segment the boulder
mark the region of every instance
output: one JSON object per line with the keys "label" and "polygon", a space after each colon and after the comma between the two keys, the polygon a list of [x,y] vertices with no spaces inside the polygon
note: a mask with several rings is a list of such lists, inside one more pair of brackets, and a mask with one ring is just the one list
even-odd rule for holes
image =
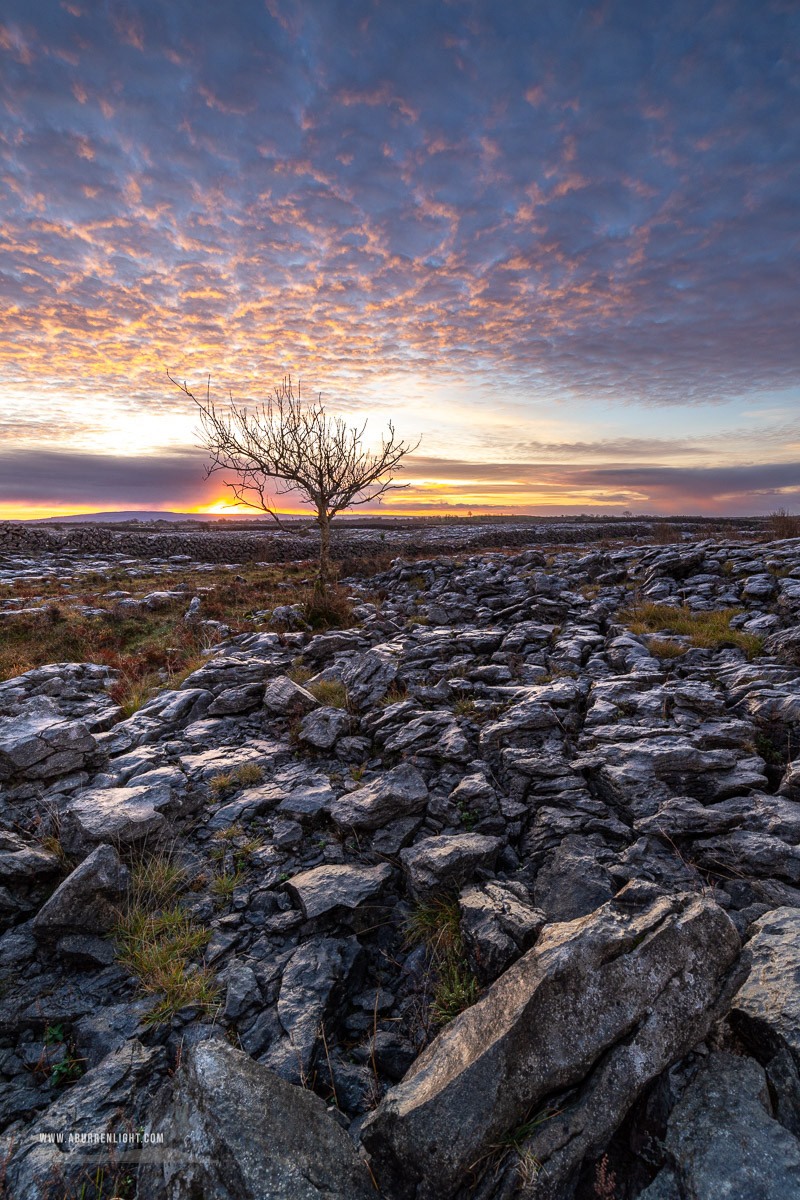
{"label": "boulder", "polygon": [[[59,1197],[93,1195],[92,1181],[98,1173],[110,1183],[116,1174],[112,1159],[120,1157],[112,1143],[106,1155],[93,1139],[106,1134],[111,1140],[115,1130],[129,1135],[145,1112],[164,1065],[164,1050],[159,1047],[147,1049],[135,1038],[109,1055],[68,1089],[11,1144],[4,1180],[8,1196],[36,1200],[52,1200],[55,1180]],[[56,1143],[54,1134],[66,1139],[62,1144]],[[66,1140],[71,1133],[76,1138],[72,1143]]]}
{"label": "boulder", "polygon": [[718,872],[721,867],[736,875],[749,875],[756,878],[779,879],[794,885],[800,884],[800,846],[790,845],[779,837],[763,832],[741,829],[716,837],[694,843],[694,860],[697,864]]}
{"label": "boulder", "polygon": [[[105,1058],[126,1043],[130,1046],[132,1038],[147,1037],[148,1031],[147,1017],[160,998],[156,995],[150,995],[129,999],[122,1003],[93,1008],[73,1024],[72,1033],[76,1051],[88,1070],[98,1065]],[[113,950],[113,944],[106,941],[107,945]]]}
{"label": "boulder", "polygon": [[293,681],[287,675],[280,675],[273,679],[269,684],[264,695],[264,706],[267,711],[278,716],[303,716],[320,707],[319,703],[309,691]]}
{"label": "boulder", "polygon": [[262,698],[262,686],[258,684],[245,684],[225,689],[219,693],[207,710],[208,717],[251,712],[258,708]]}
{"label": "boulder", "polygon": [[65,842],[67,849],[78,851],[99,842],[116,842],[120,844],[136,844],[161,831],[166,825],[164,813],[172,805],[172,793],[168,785],[160,784],[155,786],[139,785],[123,788],[90,789],[78,794],[67,809]]}
{"label": "boulder", "polygon": [[306,919],[311,919],[343,909],[354,910],[367,901],[376,899],[392,875],[392,870],[388,863],[372,867],[365,867],[341,864],[327,864],[296,874],[286,885],[287,890],[301,908]]}
{"label": "boulder", "polygon": [[158,1095],[146,1128],[149,1134],[163,1133],[170,1146],[183,1148],[185,1153],[159,1156],[163,1161],[150,1162],[138,1169],[138,1194],[152,1200],[265,1200],[371,1200],[375,1194],[366,1168],[347,1133],[326,1113],[324,1102],[310,1091],[292,1085],[224,1041],[215,1039],[199,1042],[184,1053],[180,1069],[173,1081]]}
{"label": "boulder", "polygon": [[440,892],[459,889],[474,878],[476,872],[481,869],[491,869],[503,845],[503,839],[472,833],[430,837],[401,852],[400,856],[407,875],[409,889],[415,900],[423,901]]}
{"label": "boulder", "polygon": [[46,878],[60,871],[61,864],[57,856],[39,845],[25,841],[21,836],[8,830],[0,830],[0,885],[24,883],[29,884],[42,878]]}
{"label": "boulder", "polygon": [[[569,921],[587,915],[611,899],[614,891],[610,874],[602,862],[603,852],[590,838],[570,834],[559,845],[536,876],[534,891],[536,906],[542,910],[547,920],[552,922]],[[605,858],[611,857],[606,849]]]}
{"label": "boulder", "polygon": [[172,591],[156,590],[144,596],[141,600],[141,604],[149,610],[154,611],[167,608],[175,602],[184,598],[184,593],[179,591]]}
{"label": "boulder", "polygon": [[370,708],[377,704],[385,695],[397,677],[399,647],[387,644],[374,647],[363,654],[355,656],[342,675],[342,680],[347,690],[349,701],[358,708]]}
{"label": "boulder", "polygon": [[465,1181],[465,1173],[554,1093],[583,1083],[580,1099],[541,1127],[548,1139],[537,1156],[544,1165],[548,1187],[556,1188],[592,1150],[601,1151],[611,1133],[647,1084],[706,1035],[716,1014],[728,972],[739,951],[738,933],[722,909],[711,900],[686,894],[640,904],[624,892],[589,917],[545,928],[536,945],[503,974],[480,1001],[447,1025],[367,1120],[361,1132],[379,1185],[398,1200],[447,1200]]}
{"label": "boulder", "polygon": [[391,732],[383,745],[387,753],[426,754],[461,763],[469,760],[472,756],[468,742],[450,710],[431,710],[389,730],[382,730],[381,735]]}
{"label": "boulder", "polygon": [[130,873],[121,861],[115,849],[108,845],[99,845],[60,885],[39,911],[33,921],[33,932],[39,939],[54,938],[73,932],[97,934],[109,931],[119,918],[119,907],[130,883]]}
{"label": "boulder", "polygon": [[763,650],[765,654],[773,656],[780,662],[789,666],[800,666],[800,625],[796,625],[788,629],[771,634],[764,642]]}
{"label": "boulder", "polygon": [[398,818],[410,816],[422,811],[427,803],[428,789],[420,772],[409,763],[403,763],[355,791],[343,794],[331,807],[331,816],[340,827],[361,830],[372,830],[377,829]]}
{"label": "boulder", "polygon": [[696,1077],[670,1115],[665,1144],[681,1189],[679,1193],[695,1200],[719,1200],[724,1197],[752,1200],[800,1200],[800,1142],[772,1117],[767,1081],[763,1070],[754,1060],[716,1051],[700,1069]]}
{"label": "boulder", "polygon": [[335,799],[335,794],[327,777],[321,774],[315,774],[293,788],[291,792],[280,801],[277,811],[282,817],[301,822],[307,821],[313,822],[329,812]]}
{"label": "boulder", "polygon": [[773,575],[766,573],[760,573],[749,577],[744,580],[741,591],[742,599],[754,603],[769,601],[774,595],[776,591],[776,580]]}
{"label": "boulder", "polygon": [[309,713],[301,723],[298,736],[300,741],[317,749],[328,750],[332,748],[338,739],[348,733],[351,723],[350,715],[341,709],[331,706],[322,706]]}
{"label": "boulder", "polygon": [[531,904],[523,885],[491,882],[481,886],[470,886],[463,891],[459,899],[462,938],[472,968],[484,984],[492,982],[532,945],[545,923],[545,915]]}
{"label": "boulder", "polygon": [[234,959],[229,962],[226,972],[226,990],[224,1010],[225,1019],[236,1022],[243,1014],[256,1005],[263,1007],[262,993],[253,969],[242,961]]}
{"label": "boulder", "polygon": [[53,778],[81,768],[97,754],[97,741],[82,721],[66,721],[50,706],[40,711],[30,711],[0,719],[0,781],[19,779],[39,780]]}
{"label": "boulder", "polygon": [[750,973],[733,1001],[730,1022],[765,1069],[777,1101],[777,1111],[782,1123],[800,1137],[800,909],[783,907],[764,914],[751,928],[751,936],[744,949],[743,958],[750,968]]}

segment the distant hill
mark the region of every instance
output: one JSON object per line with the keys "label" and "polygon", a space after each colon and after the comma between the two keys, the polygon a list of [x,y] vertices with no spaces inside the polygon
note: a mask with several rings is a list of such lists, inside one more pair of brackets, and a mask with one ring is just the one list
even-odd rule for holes
{"label": "distant hill", "polygon": [[256,513],[251,514],[241,513],[227,515],[223,513],[204,514],[200,513],[184,513],[167,511],[129,510],[67,515],[44,518],[31,518],[21,523],[57,524],[72,523],[109,523],[138,521],[143,522],[162,521],[181,522],[194,520],[207,522],[216,520],[260,518],[264,520],[264,514]]}

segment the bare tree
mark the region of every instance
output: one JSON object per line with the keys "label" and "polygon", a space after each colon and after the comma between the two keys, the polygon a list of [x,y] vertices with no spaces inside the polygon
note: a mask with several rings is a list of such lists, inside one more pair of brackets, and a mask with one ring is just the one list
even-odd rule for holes
{"label": "bare tree", "polygon": [[350,507],[376,501],[387,492],[405,486],[393,484],[393,472],[404,457],[418,447],[397,439],[391,420],[379,450],[371,452],[363,444],[366,422],[359,427],[348,427],[340,418],[328,416],[320,396],[308,403],[295,391],[290,377],[284,380],[265,401],[252,410],[236,404],[231,394],[227,410],[220,410],[211,399],[209,379],[204,400],[168,374],[169,379],[197,405],[201,423],[200,442],[212,456],[205,478],[218,471],[230,472],[236,478],[224,481],[235,501],[268,514],[285,530],[269,492],[270,486],[276,495],[295,492],[315,507],[320,534],[319,586],[324,591],[331,581],[330,534],[332,517]]}

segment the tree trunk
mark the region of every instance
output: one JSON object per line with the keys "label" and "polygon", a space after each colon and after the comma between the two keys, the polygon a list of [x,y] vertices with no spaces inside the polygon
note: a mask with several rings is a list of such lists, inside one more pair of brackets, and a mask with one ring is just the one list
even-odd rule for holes
{"label": "tree trunk", "polygon": [[331,581],[330,536],[330,517],[326,511],[319,510],[318,515],[318,522],[320,530],[319,568],[318,581],[318,589],[320,593],[325,594]]}

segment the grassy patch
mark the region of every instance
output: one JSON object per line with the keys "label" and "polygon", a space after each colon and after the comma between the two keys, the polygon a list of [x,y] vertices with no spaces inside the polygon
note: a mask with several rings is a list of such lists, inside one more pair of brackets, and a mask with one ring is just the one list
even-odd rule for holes
{"label": "grassy patch", "polygon": [[288,678],[300,686],[305,685],[309,679],[313,677],[316,672],[302,665],[302,659],[298,658],[293,664],[291,669],[287,673]]}
{"label": "grassy patch", "polygon": [[[176,687],[205,661],[203,654],[218,640],[216,632],[183,619],[192,595],[201,595],[200,617],[227,623],[233,636],[257,628],[256,613],[287,603],[311,604],[314,613],[313,626],[320,629],[350,624],[349,603],[342,589],[333,589],[326,605],[316,607],[312,585],[306,581],[308,563],[272,564],[238,564],[236,572],[216,569],[198,574],[181,569],[138,573],[132,578],[123,567],[106,577],[85,575],[70,592],[57,580],[22,581],[14,585],[0,585],[0,598],[12,597],[47,606],[44,612],[4,616],[0,649],[0,680],[11,678],[39,666],[56,662],[91,662],[110,666],[121,673],[112,695],[129,716],[161,686]],[[158,610],[122,610],[105,593],[122,589],[137,599],[157,589],[182,593]],[[75,610],[76,604],[105,609],[103,616],[86,617]]]}
{"label": "grassy patch", "polygon": [[686,605],[679,608],[654,604],[643,604],[621,611],[617,616],[629,626],[633,633],[640,634],[667,632],[689,636],[695,647],[714,649],[731,646],[743,649],[750,660],[761,651],[762,638],[730,629],[731,619],[740,613],[742,609],[715,610],[693,613]]}
{"label": "grassy patch", "polygon": [[453,897],[440,897],[417,906],[408,921],[406,928],[407,941],[411,944],[426,944],[430,953],[435,975],[432,1005],[432,1014],[436,1023],[445,1024],[477,1001],[479,992],[478,982],[467,961],[461,934],[458,901]]}
{"label": "grassy patch", "polygon": [[686,653],[687,646],[663,638],[653,637],[648,639],[647,644],[651,654],[657,657],[670,659],[679,657]]}
{"label": "grassy patch", "polygon": [[346,708],[348,701],[347,691],[344,684],[337,680],[325,680],[310,685],[308,689],[313,696],[323,705],[342,709]]}
{"label": "grassy patch", "polygon": [[113,931],[117,947],[117,960],[137,979],[143,992],[160,994],[161,1000],[146,1018],[151,1025],[167,1022],[184,1006],[207,1008],[214,1002],[217,988],[212,971],[191,962],[209,941],[210,933],[187,914],[176,901],[186,882],[185,871],[167,857],[155,855],[132,864],[132,882],[127,902]]}

